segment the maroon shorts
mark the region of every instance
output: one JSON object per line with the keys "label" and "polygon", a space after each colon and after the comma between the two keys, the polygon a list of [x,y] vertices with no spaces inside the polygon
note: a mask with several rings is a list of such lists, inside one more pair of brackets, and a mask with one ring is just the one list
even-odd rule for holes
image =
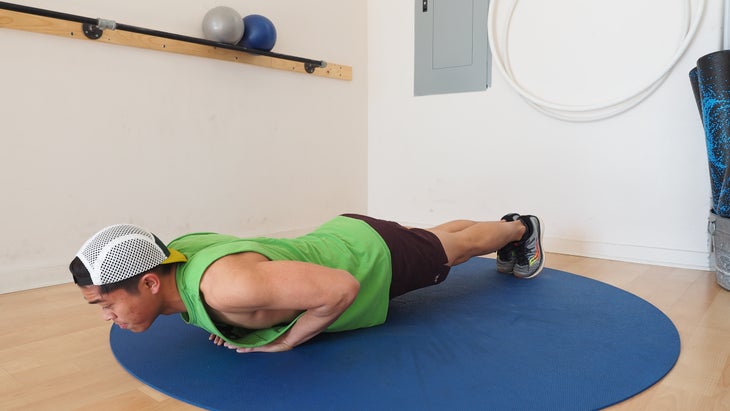
{"label": "maroon shorts", "polygon": [[383,239],[390,251],[392,264],[392,279],[390,289],[390,299],[411,291],[443,282],[450,271],[447,256],[440,241],[436,235],[426,230],[415,228],[407,228],[397,223],[355,214],[343,214],[347,217],[362,220],[372,227]]}

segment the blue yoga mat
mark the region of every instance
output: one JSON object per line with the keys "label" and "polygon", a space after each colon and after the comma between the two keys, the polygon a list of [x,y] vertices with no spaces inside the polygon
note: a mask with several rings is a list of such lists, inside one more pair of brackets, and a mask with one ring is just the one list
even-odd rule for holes
{"label": "blue yoga mat", "polygon": [[160,317],[146,333],[135,334],[113,326],[110,334],[111,348],[120,364],[141,381],[172,397],[204,408],[222,410],[447,410],[591,410],[606,407],[633,396],[659,381],[674,365],[681,349],[676,327],[661,311],[638,297],[607,284],[557,270],[547,269],[535,280],[523,280],[497,273],[493,259],[475,258],[453,269],[445,283],[410,293],[392,301],[387,323],[378,327],[321,336],[289,352],[242,354],[209,343],[207,332],[187,325],[177,316]]}

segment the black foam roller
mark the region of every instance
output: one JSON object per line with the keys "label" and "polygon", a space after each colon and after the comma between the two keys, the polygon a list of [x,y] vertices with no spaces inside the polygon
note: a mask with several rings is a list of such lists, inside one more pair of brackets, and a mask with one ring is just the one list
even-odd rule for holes
{"label": "black foam roller", "polygon": [[713,208],[716,214],[725,217],[730,217],[730,157],[730,49],[705,55],[698,60],[695,75],[691,70],[690,78],[698,105],[705,132],[712,192]]}

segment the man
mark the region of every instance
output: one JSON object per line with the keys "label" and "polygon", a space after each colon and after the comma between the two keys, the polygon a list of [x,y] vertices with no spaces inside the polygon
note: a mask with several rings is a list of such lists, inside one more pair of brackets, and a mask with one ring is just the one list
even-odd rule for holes
{"label": "man", "polygon": [[544,266],[541,223],[537,217],[509,214],[495,222],[451,221],[429,229],[407,228],[396,223],[354,214],[345,214],[332,219],[310,234],[293,239],[256,238],[246,239],[212,233],[198,233],[182,236],[166,246],[153,234],[140,227],[124,224],[107,227],[90,238],[82,247],[70,265],[70,271],[88,303],[100,306],[105,320],[115,322],[119,327],[137,332],[147,330],[158,315],[180,313],[185,321],[209,331],[213,342],[241,352],[273,352],[289,350],[323,332],[334,332],[379,325],[385,321],[390,299],[410,291],[443,282],[451,267],[475,257],[497,251],[497,270],[523,278],[534,278]]}

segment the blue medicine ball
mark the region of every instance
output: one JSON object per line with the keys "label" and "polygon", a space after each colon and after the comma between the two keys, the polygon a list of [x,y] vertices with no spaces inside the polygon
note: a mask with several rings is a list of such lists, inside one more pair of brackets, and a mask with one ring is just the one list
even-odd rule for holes
{"label": "blue medicine ball", "polygon": [[243,47],[266,51],[270,51],[275,45],[277,35],[275,26],[269,19],[261,15],[254,14],[246,16],[242,19],[244,24],[244,33],[238,45]]}

